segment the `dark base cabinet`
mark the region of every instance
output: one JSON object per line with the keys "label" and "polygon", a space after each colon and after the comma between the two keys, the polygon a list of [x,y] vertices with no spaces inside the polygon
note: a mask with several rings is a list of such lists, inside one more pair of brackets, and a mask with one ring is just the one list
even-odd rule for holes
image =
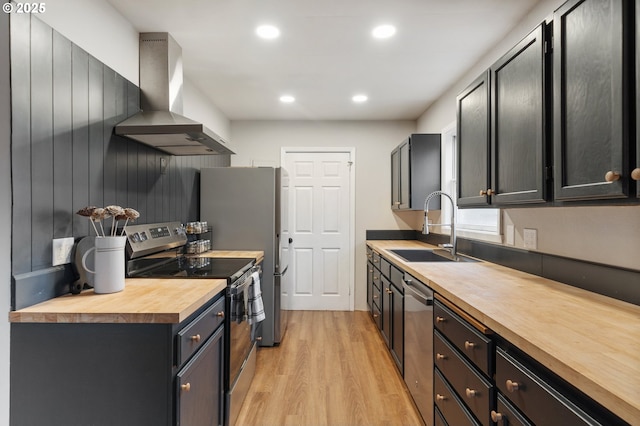
{"label": "dark base cabinet", "polygon": [[[217,312],[224,309],[224,298],[220,297],[214,305],[210,303],[179,324],[15,323],[11,323],[11,372],[10,421],[12,425],[95,425],[141,426],[180,425],[221,425],[223,420],[223,387],[224,327],[221,322],[209,321],[211,315],[218,319]],[[201,320],[209,324],[200,342],[193,338],[191,350],[180,350],[178,332],[189,325],[200,329]],[[188,353],[188,358],[179,361],[181,354]]]}

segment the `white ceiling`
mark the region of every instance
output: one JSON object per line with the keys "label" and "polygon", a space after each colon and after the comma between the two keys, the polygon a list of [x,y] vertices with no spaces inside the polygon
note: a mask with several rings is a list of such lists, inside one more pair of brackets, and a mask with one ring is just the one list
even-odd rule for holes
{"label": "white ceiling", "polygon": [[[169,32],[182,48],[184,75],[231,120],[264,119],[382,120],[387,119],[416,119],[443,92],[453,84],[522,18],[539,0],[181,0],[107,0],[140,32]],[[370,36],[373,26],[389,22],[397,27],[397,34],[389,40],[375,40]],[[264,22],[280,27],[281,37],[268,41],[255,37],[255,28]],[[370,100],[364,104],[354,104],[350,98],[357,93],[367,94]],[[284,93],[295,96],[296,103],[282,105],[277,98]]]}

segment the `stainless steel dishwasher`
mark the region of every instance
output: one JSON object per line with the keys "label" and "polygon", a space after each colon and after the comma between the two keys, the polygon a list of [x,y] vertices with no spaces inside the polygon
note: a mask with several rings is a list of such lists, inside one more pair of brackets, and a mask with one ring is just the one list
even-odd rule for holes
{"label": "stainless steel dishwasher", "polygon": [[424,421],[427,426],[432,426],[434,422],[433,377],[433,290],[406,272],[404,278],[404,342],[405,346],[404,355],[404,380]]}

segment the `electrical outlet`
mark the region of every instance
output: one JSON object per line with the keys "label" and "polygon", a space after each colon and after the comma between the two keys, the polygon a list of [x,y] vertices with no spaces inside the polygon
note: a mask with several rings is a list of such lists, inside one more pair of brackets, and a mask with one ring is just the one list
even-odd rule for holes
{"label": "electrical outlet", "polygon": [[526,249],[533,250],[537,250],[537,230],[535,229],[529,229],[525,228],[524,231],[524,248]]}
{"label": "electrical outlet", "polygon": [[515,244],[515,229],[514,225],[507,225],[506,228],[506,244],[509,245],[514,246]]}
{"label": "electrical outlet", "polygon": [[52,264],[54,266],[71,263],[71,255],[73,250],[74,242],[74,237],[68,237],[64,238],[53,239]]}

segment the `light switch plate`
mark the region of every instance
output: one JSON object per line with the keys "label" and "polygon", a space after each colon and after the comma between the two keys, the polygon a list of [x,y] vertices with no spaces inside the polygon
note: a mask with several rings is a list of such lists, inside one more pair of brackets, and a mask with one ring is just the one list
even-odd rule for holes
{"label": "light switch plate", "polygon": [[514,246],[515,244],[515,229],[514,225],[507,225],[506,228],[506,244],[509,245]]}
{"label": "light switch plate", "polygon": [[535,229],[531,229],[525,228],[524,231],[524,248],[526,249],[533,250],[537,250],[537,230]]}
{"label": "light switch plate", "polygon": [[53,239],[52,262],[52,266],[56,266],[64,264],[71,263],[71,255],[73,250],[74,242],[74,237],[68,237],[64,238]]}

